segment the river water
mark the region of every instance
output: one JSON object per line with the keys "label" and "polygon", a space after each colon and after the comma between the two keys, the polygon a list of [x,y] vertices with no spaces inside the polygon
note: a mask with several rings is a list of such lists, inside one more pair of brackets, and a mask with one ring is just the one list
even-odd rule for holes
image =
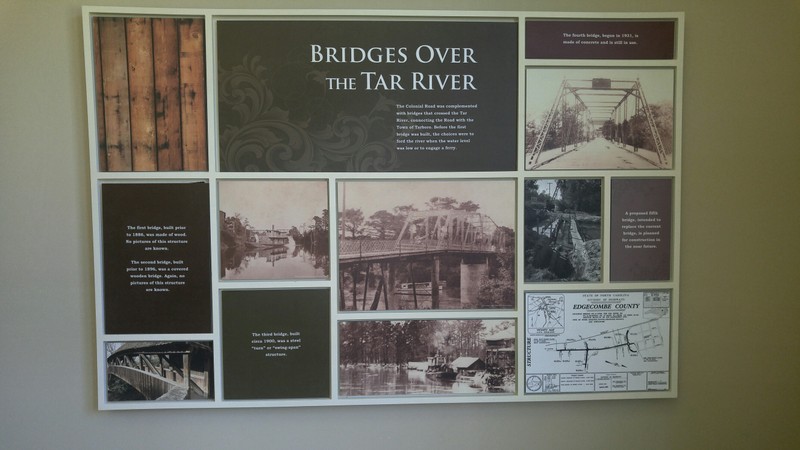
{"label": "river water", "polygon": [[238,249],[230,249],[222,255],[222,278],[228,280],[262,280],[312,278],[327,278],[328,255],[315,255],[304,248],[293,243],[289,245],[251,251],[245,251]]}
{"label": "river water", "polygon": [[408,395],[431,394],[471,394],[488,392],[483,388],[472,387],[466,382],[437,380],[426,377],[424,371],[400,369],[392,365],[384,366],[374,365],[339,367],[339,395],[343,397],[381,395]]}

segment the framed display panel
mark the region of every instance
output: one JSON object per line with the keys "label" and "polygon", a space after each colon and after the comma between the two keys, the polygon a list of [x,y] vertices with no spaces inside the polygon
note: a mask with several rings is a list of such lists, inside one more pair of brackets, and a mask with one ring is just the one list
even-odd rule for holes
{"label": "framed display panel", "polygon": [[509,12],[171,9],[83,7],[93,218],[98,391],[100,410],[506,402],[676,397],[678,376],[683,13],[628,14]]}

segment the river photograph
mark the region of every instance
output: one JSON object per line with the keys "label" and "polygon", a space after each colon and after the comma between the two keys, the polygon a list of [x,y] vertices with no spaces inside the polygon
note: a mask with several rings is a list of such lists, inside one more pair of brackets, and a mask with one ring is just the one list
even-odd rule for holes
{"label": "river photograph", "polygon": [[499,394],[516,392],[515,356],[516,352],[516,324],[514,320],[377,320],[373,321],[345,321],[339,323],[339,396],[344,397],[362,396],[447,395],[472,395],[492,393]]}
{"label": "river photograph", "polygon": [[301,279],[329,279],[329,224],[327,182],[314,180],[302,181],[276,180],[227,180],[219,182],[220,278],[226,280],[278,280]]}

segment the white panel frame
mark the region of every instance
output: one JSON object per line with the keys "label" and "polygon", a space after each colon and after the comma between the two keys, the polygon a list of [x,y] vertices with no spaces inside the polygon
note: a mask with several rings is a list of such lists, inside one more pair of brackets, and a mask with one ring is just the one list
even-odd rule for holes
{"label": "white panel frame", "polygon": [[[82,10],[87,102],[92,211],[98,406],[101,410],[272,407],[355,405],[573,401],[582,400],[676,398],[678,393],[678,342],[680,291],[682,122],[684,17],[683,12],[627,13],[583,13],[512,11],[309,10],[189,9],[106,7],[84,6]],[[320,172],[272,173],[236,173],[219,171],[217,152],[218,138],[216,50],[216,24],[219,19],[251,19],[284,18],[334,20],[380,20],[384,19],[435,20],[481,19],[517,22],[519,29],[517,152],[517,170],[505,172],[391,173]],[[217,188],[219,179],[326,179],[328,184],[331,242],[329,280],[237,282],[223,281],[212,275],[212,334],[149,335],[111,335],[104,332],[102,228],[100,205],[100,188],[103,183],[133,182],[206,181],[210,187],[211,249],[211,268],[219,267],[219,229],[217,209]],[[516,309],[502,311],[386,312],[379,314],[363,312],[340,313],[337,308],[338,252],[336,243],[336,184],[338,180],[387,179],[419,179],[514,178],[517,183]],[[208,172],[100,172],[99,167],[91,18],[95,16],[189,16],[205,18]],[[525,100],[525,70],[532,66],[586,67],[593,66],[636,67],[649,66],[675,68],[673,168],[655,171],[615,170],[548,170],[526,171],[524,158]],[[525,324],[524,295],[526,291],[634,291],[655,289],[672,291],[669,389],[664,391],[564,394],[524,394],[524,360]],[[338,320],[421,319],[516,319],[517,392],[513,394],[395,396],[344,398],[338,397]],[[330,288],[331,340],[331,399],[263,400],[225,400],[223,391],[222,350],[220,331],[220,289],[301,288]],[[523,283],[523,181],[534,177],[602,178],[603,188],[603,280],[598,283]],[[128,340],[199,340],[214,341],[215,399],[206,401],[155,402],[151,401],[106,402],[104,343]],[[674,182],[671,280],[662,282],[609,282],[610,182],[612,177],[670,177]],[[673,60],[540,60],[524,59],[526,19],[619,20],[675,20],[675,55]]]}

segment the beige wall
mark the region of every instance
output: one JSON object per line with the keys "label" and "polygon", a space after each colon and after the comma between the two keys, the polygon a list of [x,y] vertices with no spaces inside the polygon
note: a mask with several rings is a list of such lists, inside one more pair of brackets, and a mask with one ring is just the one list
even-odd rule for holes
{"label": "beige wall", "polygon": [[[0,448],[279,448],[649,448],[796,448],[799,439],[800,369],[800,269],[800,187],[800,1],[509,1],[406,0],[384,3],[396,8],[610,11],[686,11],[679,399],[671,400],[265,409],[116,412],[96,412],[90,202],[80,1],[0,0],[0,343]],[[134,6],[322,8],[335,4],[321,0],[235,1],[97,1],[89,3]],[[375,7],[376,1],[349,0],[336,6]]]}

